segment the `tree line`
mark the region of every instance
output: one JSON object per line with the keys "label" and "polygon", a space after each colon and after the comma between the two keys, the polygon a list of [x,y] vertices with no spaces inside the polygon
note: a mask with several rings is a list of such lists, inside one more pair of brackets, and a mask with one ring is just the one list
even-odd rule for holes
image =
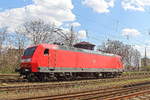
{"label": "tree line", "polygon": [[[76,43],[80,41],[81,41],[78,36],[78,32],[75,32],[72,25],[71,27],[70,25],[70,29],[63,29],[56,26],[54,25],[56,24],[51,24],[47,23],[40,19],[36,20],[28,20],[17,28],[14,32],[9,32],[7,27],[4,27],[0,29],[0,72],[14,72],[14,69],[19,66],[20,62],[20,58],[23,53],[23,52],[27,45],[31,44],[34,45],[42,43],[52,43],[59,44],[71,47],[72,46]],[[105,42],[98,46],[98,51],[120,55],[125,66],[141,66],[139,65],[140,59],[141,57],[140,52],[135,49],[130,45],[127,45],[119,41],[113,40],[109,40]]]}

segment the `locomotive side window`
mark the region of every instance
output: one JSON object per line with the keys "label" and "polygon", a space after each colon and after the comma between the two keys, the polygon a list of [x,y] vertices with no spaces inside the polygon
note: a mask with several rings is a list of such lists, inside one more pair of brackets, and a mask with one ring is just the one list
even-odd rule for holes
{"label": "locomotive side window", "polygon": [[45,49],[44,51],[44,55],[49,55],[49,49]]}

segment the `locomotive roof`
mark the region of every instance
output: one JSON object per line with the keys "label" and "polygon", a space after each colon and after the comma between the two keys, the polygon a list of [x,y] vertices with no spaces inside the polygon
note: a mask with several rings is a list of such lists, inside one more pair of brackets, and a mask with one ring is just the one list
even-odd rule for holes
{"label": "locomotive roof", "polygon": [[60,49],[72,51],[78,52],[82,52],[89,53],[98,54],[106,56],[118,56],[119,58],[119,56],[115,54],[105,53],[101,51],[97,51],[89,50],[78,48],[65,46],[50,44],[40,44],[38,45],[37,46],[41,45],[46,48],[53,49]]}
{"label": "locomotive roof", "polygon": [[69,50],[71,51],[82,52],[96,54],[98,54],[106,56],[118,56],[118,55],[107,53],[106,53],[99,51],[90,50],[78,48],[70,47],[63,46],[59,46],[60,49]]}

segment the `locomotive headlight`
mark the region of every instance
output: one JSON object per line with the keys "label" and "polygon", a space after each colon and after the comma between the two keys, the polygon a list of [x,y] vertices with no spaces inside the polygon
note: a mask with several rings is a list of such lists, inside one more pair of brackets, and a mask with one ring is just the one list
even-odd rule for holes
{"label": "locomotive headlight", "polygon": [[26,58],[28,59],[22,59],[21,62],[31,62],[31,58]]}
{"label": "locomotive headlight", "polygon": [[25,63],[25,59],[21,59],[22,64],[24,61]]}
{"label": "locomotive headlight", "polygon": [[29,59],[26,59],[26,62],[31,62],[31,58],[27,58]]}

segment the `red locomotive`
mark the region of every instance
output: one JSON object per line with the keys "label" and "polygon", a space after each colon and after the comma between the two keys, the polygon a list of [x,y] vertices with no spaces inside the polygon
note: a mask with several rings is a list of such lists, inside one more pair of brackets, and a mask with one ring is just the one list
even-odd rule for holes
{"label": "red locomotive", "polygon": [[71,48],[63,46],[51,44],[40,44],[35,46],[27,48],[25,51],[21,61],[20,69],[18,70],[20,74],[21,75],[26,76],[24,77],[30,81],[47,81],[53,78],[70,80],[71,79],[79,77],[98,77],[96,78],[103,77],[114,77],[118,75],[120,75],[123,70],[123,66],[121,61],[121,57],[113,54],[108,54],[100,52],[96,52],[96,51],[82,49],[76,48]]}

